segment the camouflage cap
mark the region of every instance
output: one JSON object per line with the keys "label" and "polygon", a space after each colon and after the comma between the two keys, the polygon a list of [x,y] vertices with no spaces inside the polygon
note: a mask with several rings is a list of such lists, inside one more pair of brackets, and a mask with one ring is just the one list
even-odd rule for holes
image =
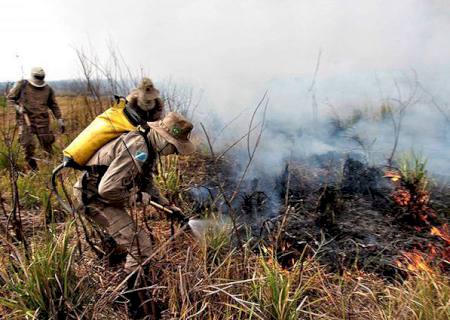
{"label": "camouflage cap", "polygon": [[152,109],[155,105],[154,100],[160,97],[159,92],[155,87],[151,79],[144,77],[141,81],[136,89],[133,89],[127,97],[127,100],[131,102],[132,101],[136,102],[139,107],[147,111]]}
{"label": "camouflage cap", "polygon": [[29,81],[33,86],[38,87],[44,87],[46,84],[44,80],[45,76],[45,71],[40,67],[35,67],[31,69],[31,75],[29,79]]}
{"label": "camouflage cap", "polygon": [[170,143],[174,145],[177,150],[180,154],[190,154],[194,152],[195,148],[194,144],[190,140],[190,134],[193,128],[193,124],[188,120],[180,114],[175,112],[169,112],[162,120],[155,122],[150,122],[149,125],[154,130]]}

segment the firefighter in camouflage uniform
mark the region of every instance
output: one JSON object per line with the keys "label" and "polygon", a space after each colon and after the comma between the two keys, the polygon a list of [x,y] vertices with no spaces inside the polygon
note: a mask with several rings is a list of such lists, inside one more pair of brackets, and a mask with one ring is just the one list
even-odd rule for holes
{"label": "firefighter in camouflage uniform", "polygon": [[19,130],[19,140],[25,152],[25,158],[28,164],[33,170],[37,170],[37,164],[34,156],[36,145],[33,137],[36,136],[42,148],[48,153],[52,153],[52,146],[56,138],[50,128],[49,108],[57,120],[61,132],[64,133],[65,129],[64,121],[59,107],[55,99],[55,94],[53,89],[44,81],[45,77],[45,73],[42,68],[36,67],[31,70],[31,77],[27,80],[19,80],[7,95],[8,104],[16,109],[16,119]]}

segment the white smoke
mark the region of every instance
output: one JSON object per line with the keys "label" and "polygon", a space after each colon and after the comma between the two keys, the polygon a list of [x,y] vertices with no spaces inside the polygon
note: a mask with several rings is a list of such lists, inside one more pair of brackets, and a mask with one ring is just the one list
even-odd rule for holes
{"label": "white smoke", "polygon": [[[412,68],[416,71],[420,82],[434,98],[444,112],[437,110],[428,94],[421,92],[421,99],[405,113],[398,152],[414,149],[422,152],[429,160],[429,165],[435,172],[448,171],[449,127],[444,115],[450,113],[447,105],[450,79],[450,43],[447,38],[450,27],[450,5],[445,0],[405,0],[399,1],[377,0],[362,1],[252,0],[243,1],[197,0],[193,1],[171,0],[163,1],[131,0],[126,3],[103,0],[84,0],[61,3],[55,0],[40,2],[25,0],[16,3],[5,1],[0,4],[0,10],[6,13],[0,24],[5,45],[0,51],[1,79],[14,81],[20,72],[16,55],[20,55],[25,71],[39,63],[47,70],[49,80],[70,78],[80,73],[72,48],[93,46],[102,60],[108,56],[108,42],[112,41],[120,50],[125,61],[134,72],[149,75],[158,82],[168,78],[190,84],[204,92],[196,121],[204,121],[213,137],[222,126],[242,111],[247,110],[215,143],[218,149],[245,133],[253,107],[268,89],[269,100],[266,128],[255,162],[257,168],[276,170],[290,154],[306,156],[315,153],[356,150],[359,146],[350,144],[345,139],[328,135],[329,115],[335,113],[342,117],[355,109],[376,109],[385,99],[398,98],[397,85],[406,97],[410,86],[403,80],[412,78]],[[392,127],[389,123],[359,122],[352,131],[372,143],[374,161],[384,161],[393,145]],[[321,57],[314,90],[310,91],[319,52]],[[316,99],[318,124],[314,122],[313,93]]]}
{"label": "white smoke", "polygon": [[[345,76],[325,79],[318,77],[315,84],[316,88],[315,99],[318,111],[318,118],[316,123],[313,114],[314,101],[310,89],[310,81],[300,78],[294,78],[270,81],[265,85],[269,92],[269,104],[263,136],[254,160],[253,171],[257,176],[258,172],[279,174],[289,158],[302,158],[334,152],[342,154],[359,154],[371,164],[382,165],[386,163],[394,147],[395,140],[394,119],[397,124],[401,122],[396,158],[405,153],[415,152],[427,160],[429,170],[440,175],[447,175],[450,161],[450,110],[445,99],[446,91],[428,91],[425,86],[435,88],[442,84],[427,76],[409,72],[363,75],[351,77]],[[229,145],[247,131],[252,107],[220,138],[217,147]],[[331,120],[336,118],[349,119],[356,112],[362,113],[362,117],[348,128],[336,134]],[[248,159],[246,146],[247,140],[243,139],[240,150],[233,156],[240,156],[244,164]],[[380,109],[383,104],[389,104],[393,109],[393,119],[388,113],[382,121]],[[219,126],[215,123],[208,128],[214,138],[214,128]],[[207,112],[203,121],[207,123],[211,113]],[[404,105],[405,109],[403,116],[398,113]],[[255,129],[252,142],[257,134]],[[254,105],[259,100],[255,96]]]}

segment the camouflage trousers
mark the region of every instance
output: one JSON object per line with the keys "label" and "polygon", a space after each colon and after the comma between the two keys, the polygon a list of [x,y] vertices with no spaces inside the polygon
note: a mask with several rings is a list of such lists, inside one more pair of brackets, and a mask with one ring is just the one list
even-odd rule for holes
{"label": "camouflage trousers", "polygon": [[36,146],[35,135],[41,146],[46,152],[51,153],[52,151],[52,146],[55,140],[55,137],[51,131],[49,127],[38,127],[23,125],[19,125],[19,141],[21,145],[24,150],[25,155],[25,159],[28,161],[34,157]]}
{"label": "camouflage trousers", "polygon": [[128,213],[125,207],[118,207],[112,206],[99,202],[94,201],[88,205],[86,212],[90,219],[94,221],[99,226],[110,236],[114,239],[120,251],[128,252],[124,268],[127,273],[131,272],[148,258],[151,253],[151,243],[149,237],[144,230],[140,229],[132,219]]}

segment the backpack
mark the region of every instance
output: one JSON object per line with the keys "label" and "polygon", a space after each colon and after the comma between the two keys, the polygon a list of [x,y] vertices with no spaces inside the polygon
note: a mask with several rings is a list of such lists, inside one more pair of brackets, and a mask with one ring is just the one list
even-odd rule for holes
{"label": "backpack", "polygon": [[126,132],[138,130],[138,126],[130,121],[124,111],[126,105],[126,101],[124,98],[118,97],[112,107],[111,107],[94,119],[68,146],[63,150],[64,160],[67,166],[75,167],[73,168],[83,167],[94,154],[99,149],[108,142]]}

